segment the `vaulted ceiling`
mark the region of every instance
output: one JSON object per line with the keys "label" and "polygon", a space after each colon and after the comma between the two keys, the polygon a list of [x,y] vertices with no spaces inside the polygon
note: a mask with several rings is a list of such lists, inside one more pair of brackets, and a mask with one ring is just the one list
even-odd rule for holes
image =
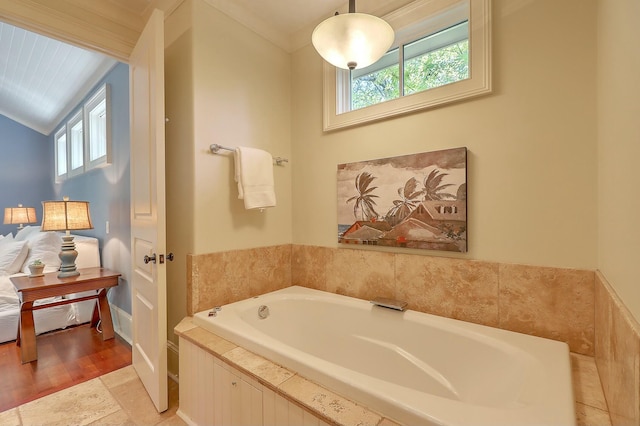
{"label": "vaulted ceiling", "polygon": [[[126,62],[145,23],[155,7],[169,13],[184,0],[43,0],[1,0],[0,5],[0,114],[46,135],[77,105],[87,92],[118,60]],[[291,52],[309,43],[312,27],[337,11],[346,12],[347,0],[203,0],[257,32],[285,50]],[[357,5],[358,11],[381,14],[411,0],[368,0]]]}
{"label": "vaulted ceiling", "polygon": [[114,66],[117,61],[104,55],[83,49],[0,22],[0,114],[48,136],[57,124],[75,107],[95,84]]}

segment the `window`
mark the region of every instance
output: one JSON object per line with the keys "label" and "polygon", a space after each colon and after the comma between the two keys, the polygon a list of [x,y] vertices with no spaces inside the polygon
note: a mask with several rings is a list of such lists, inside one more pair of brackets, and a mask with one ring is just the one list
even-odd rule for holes
{"label": "window", "polygon": [[55,178],[56,182],[81,174],[93,168],[111,164],[110,99],[109,86],[105,84],[54,134],[55,154]]}
{"label": "window", "polygon": [[68,130],[68,135],[69,141],[68,145],[69,149],[68,168],[68,175],[69,177],[80,174],[84,172],[84,139],[82,113],[81,109],[67,122]]}
{"label": "window", "polygon": [[354,110],[448,84],[469,78],[468,53],[468,21],[465,15],[465,20],[452,26],[410,42],[400,47],[391,50],[377,62],[366,68],[349,71],[351,80],[350,93],[351,100],[348,110]]}
{"label": "window", "polygon": [[379,61],[365,68],[353,71],[338,69],[325,62],[324,72],[324,130],[331,130],[385,118],[431,107],[490,92],[490,0],[418,0],[384,17],[395,28],[396,36],[394,45]]}
{"label": "window", "polygon": [[87,126],[88,168],[93,168],[112,163],[111,162],[110,123],[109,117],[110,105],[110,99],[109,86],[105,85],[85,104],[85,119]]}
{"label": "window", "polygon": [[55,144],[55,162],[56,178],[56,182],[63,180],[67,177],[67,145],[66,126],[64,126],[56,132],[54,136]]}
{"label": "window", "polygon": [[468,31],[468,19],[453,26],[403,46],[404,94],[408,95],[452,83],[469,78]]}

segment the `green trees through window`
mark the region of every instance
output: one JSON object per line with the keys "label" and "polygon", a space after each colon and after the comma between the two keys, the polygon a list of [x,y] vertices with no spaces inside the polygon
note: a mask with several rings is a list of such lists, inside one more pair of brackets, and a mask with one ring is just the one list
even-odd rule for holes
{"label": "green trees through window", "polygon": [[395,40],[390,50],[376,63],[361,69],[348,70],[337,68],[325,63],[323,67],[323,131],[330,131],[439,107],[446,104],[491,93],[491,0],[414,0],[382,17],[395,29]]}
{"label": "green trees through window", "polygon": [[466,40],[411,59],[405,62],[404,83],[404,94],[408,95],[459,81],[469,77],[468,52],[468,40]]}
{"label": "green trees through window", "polygon": [[[389,51],[381,60],[369,67],[351,74],[351,111],[383,102],[403,96],[409,95],[445,85],[469,78],[469,47],[467,31],[467,21],[446,30],[402,46],[404,59],[401,72],[400,61],[399,47]],[[442,41],[450,41],[445,46]],[[401,82],[400,78],[402,72],[403,78]],[[453,36],[455,41],[451,43]]]}

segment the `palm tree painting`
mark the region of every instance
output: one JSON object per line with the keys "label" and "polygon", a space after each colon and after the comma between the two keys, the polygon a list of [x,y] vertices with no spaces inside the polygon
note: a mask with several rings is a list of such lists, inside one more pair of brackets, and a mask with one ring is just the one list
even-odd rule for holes
{"label": "palm tree painting", "polygon": [[446,150],[414,154],[338,165],[337,183],[338,205],[338,241],[345,244],[359,244],[467,252],[467,221],[466,148],[455,148]]}
{"label": "palm tree painting", "polygon": [[375,178],[365,171],[355,178],[355,188],[358,194],[346,200],[347,204],[353,201],[354,203],[353,214],[356,219],[358,215],[359,210],[361,220],[370,220],[379,216],[374,207],[376,204],[373,198],[378,198],[378,196],[373,194],[373,191],[378,188],[369,186]]}
{"label": "palm tree painting", "polygon": [[385,219],[393,226],[394,226],[403,221],[417,206],[419,202],[418,198],[424,191],[417,191],[418,181],[414,176],[405,183],[403,187],[398,188],[398,194],[400,198],[393,201],[393,205],[386,215]]}
{"label": "palm tree painting", "polygon": [[455,199],[456,197],[448,193],[442,192],[448,187],[455,186],[450,183],[446,184],[442,184],[442,180],[448,175],[446,173],[442,173],[439,169],[434,169],[424,180],[424,188],[423,190],[424,200],[432,200]]}

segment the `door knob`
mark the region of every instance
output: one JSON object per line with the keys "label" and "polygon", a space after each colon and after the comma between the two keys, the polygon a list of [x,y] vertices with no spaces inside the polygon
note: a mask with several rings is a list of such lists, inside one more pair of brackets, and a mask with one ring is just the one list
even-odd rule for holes
{"label": "door knob", "polygon": [[155,253],[151,256],[145,255],[143,259],[144,263],[146,264],[150,263],[150,262],[155,264],[156,262],[156,255]]}

